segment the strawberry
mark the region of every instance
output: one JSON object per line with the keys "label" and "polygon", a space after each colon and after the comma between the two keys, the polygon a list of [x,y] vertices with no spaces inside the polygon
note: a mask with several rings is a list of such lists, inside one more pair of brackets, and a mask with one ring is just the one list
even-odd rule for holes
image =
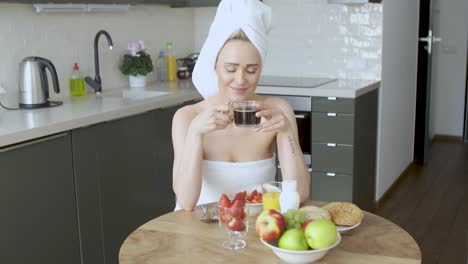
{"label": "strawberry", "polygon": [[244,208],[245,204],[245,200],[234,200],[234,201],[231,207],[238,208]]}
{"label": "strawberry", "polygon": [[258,195],[258,191],[256,190],[254,190],[251,195],[252,197],[256,197]]}
{"label": "strawberry", "polygon": [[227,196],[227,195],[223,193],[221,196],[219,201],[218,202],[218,206],[224,208],[229,208],[232,204],[230,200]]}
{"label": "strawberry", "polygon": [[236,194],[233,201],[240,200],[246,201],[245,200],[247,195],[247,191],[242,191],[244,192],[240,192]]}
{"label": "strawberry", "polygon": [[258,193],[258,194],[255,199],[258,203],[262,203],[263,202],[263,198],[262,193]]}
{"label": "strawberry", "polygon": [[228,228],[232,231],[237,231],[241,232],[246,230],[246,227],[244,223],[241,219],[232,219],[227,225]]}
{"label": "strawberry", "polygon": [[233,218],[228,214],[226,213],[222,213],[220,217],[221,222],[225,223],[223,224],[228,224]]}
{"label": "strawberry", "polygon": [[242,217],[244,213],[244,209],[245,208],[236,206],[237,201],[229,208],[227,208],[225,213],[230,215],[232,218],[236,218],[238,219]]}

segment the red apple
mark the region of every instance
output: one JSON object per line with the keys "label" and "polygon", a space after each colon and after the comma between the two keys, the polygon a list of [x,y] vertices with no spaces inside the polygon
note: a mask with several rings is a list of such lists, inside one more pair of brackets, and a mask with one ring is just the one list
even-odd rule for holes
{"label": "red apple", "polygon": [[271,210],[264,211],[257,217],[256,224],[256,234],[266,241],[270,241],[277,240],[283,233],[285,229],[285,220],[282,214],[275,210],[271,209]]}
{"label": "red apple", "polygon": [[303,224],[302,223],[301,230],[304,232],[308,224],[314,220],[312,219],[308,219],[310,220],[306,220]]}

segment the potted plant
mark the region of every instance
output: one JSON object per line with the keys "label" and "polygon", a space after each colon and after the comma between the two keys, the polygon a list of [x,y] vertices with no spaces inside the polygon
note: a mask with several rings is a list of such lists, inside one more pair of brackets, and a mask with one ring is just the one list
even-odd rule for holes
{"label": "potted plant", "polygon": [[122,62],[119,68],[122,73],[129,76],[129,81],[130,87],[144,87],[146,84],[146,76],[153,71],[153,67],[151,58],[149,54],[144,51],[144,45],[143,41],[139,41],[136,43],[132,43],[128,44],[128,53],[123,56]]}

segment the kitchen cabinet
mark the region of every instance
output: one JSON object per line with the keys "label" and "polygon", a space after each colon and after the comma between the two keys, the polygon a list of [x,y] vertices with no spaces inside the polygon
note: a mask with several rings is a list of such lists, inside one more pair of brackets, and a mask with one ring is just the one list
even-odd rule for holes
{"label": "kitchen cabinet", "polygon": [[154,139],[156,134],[157,125],[153,113],[149,112],[139,115],[106,122],[72,131],[73,152],[77,189],[77,199],[83,257],[83,263],[117,263],[119,247],[128,235],[136,228],[147,221],[158,216],[163,213],[160,205],[164,201],[158,201],[158,192],[162,189],[161,180],[158,176],[156,143]]}
{"label": "kitchen cabinet", "polygon": [[150,220],[173,210],[175,206],[175,197],[172,187],[172,174],[173,152],[171,136],[172,120],[174,114],[182,105],[178,105],[163,109],[159,109],[145,113],[74,130],[72,132],[73,151],[77,190],[78,217],[80,224],[80,228],[83,263],[117,263],[119,249],[126,237],[136,228]]}
{"label": "kitchen cabinet", "polygon": [[347,98],[323,97],[312,97],[312,127],[311,131],[312,149],[311,198],[315,200],[330,201],[347,201],[355,203],[363,209],[372,211],[375,207],[376,150],[378,102],[378,89],[352,99]]}
{"label": "kitchen cabinet", "polygon": [[75,184],[74,180],[70,133],[62,133],[0,148],[0,168],[2,172],[0,178],[0,205],[2,212],[0,219],[0,250],[1,262],[12,264],[20,263],[69,264],[80,263],[80,254],[77,216],[75,200]]}

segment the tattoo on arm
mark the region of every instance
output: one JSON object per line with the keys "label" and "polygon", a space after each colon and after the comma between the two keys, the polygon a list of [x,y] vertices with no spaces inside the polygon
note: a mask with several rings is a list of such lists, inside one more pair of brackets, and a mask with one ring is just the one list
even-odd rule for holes
{"label": "tattoo on arm", "polygon": [[294,138],[291,134],[288,136],[288,140],[290,147],[291,153],[294,154],[295,154],[296,151]]}

